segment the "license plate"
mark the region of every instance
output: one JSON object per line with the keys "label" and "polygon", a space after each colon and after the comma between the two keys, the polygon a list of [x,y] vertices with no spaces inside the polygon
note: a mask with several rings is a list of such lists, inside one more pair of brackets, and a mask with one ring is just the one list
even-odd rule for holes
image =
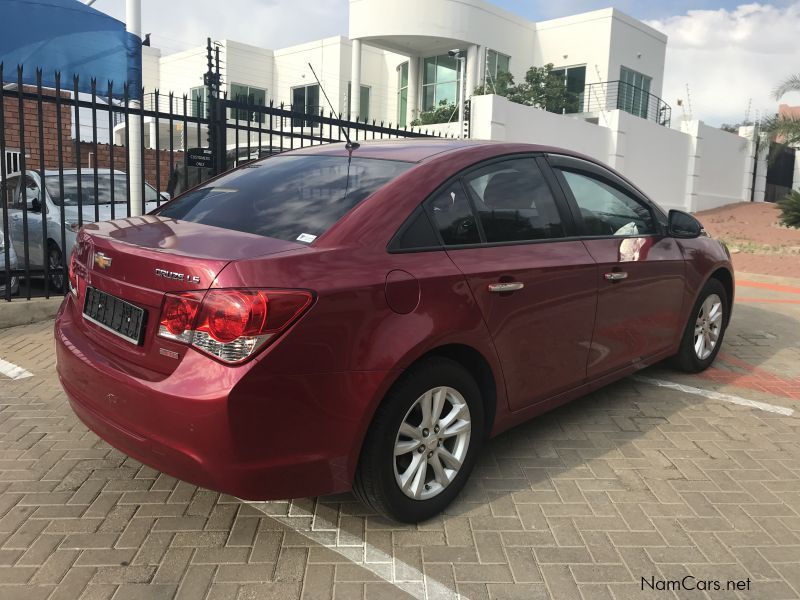
{"label": "license plate", "polygon": [[84,318],[128,341],[138,345],[142,343],[142,333],[144,329],[145,311],[141,308],[133,305],[117,297],[87,286],[83,312]]}

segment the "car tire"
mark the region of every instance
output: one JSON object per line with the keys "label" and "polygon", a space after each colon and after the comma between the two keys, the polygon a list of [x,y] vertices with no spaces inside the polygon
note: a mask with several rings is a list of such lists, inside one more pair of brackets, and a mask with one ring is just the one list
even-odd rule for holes
{"label": "car tire", "polygon": [[[673,358],[672,362],[675,367],[687,373],[697,373],[706,369],[712,364],[720,349],[729,319],[729,302],[728,295],[724,286],[718,279],[712,278],[706,283],[693,307],[682,338],[678,352]],[[713,344],[708,343],[713,339]]]}
{"label": "car tire", "polygon": [[61,269],[62,265],[62,254],[60,249],[54,242],[50,241],[47,248],[47,254],[49,277],[49,290],[56,292],[64,292],[65,275]]}
{"label": "car tire", "polygon": [[[415,365],[400,378],[383,400],[370,425],[364,442],[353,486],[354,492],[362,502],[387,518],[406,523],[415,523],[429,519],[444,510],[461,491],[471,472],[484,438],[484,411],[480,391],[473,377],[458,362],[442,357],[434,357]],[[430,407],[428,421],[424,420],[424,409]],[[439,418],[433,419],[438,406]],[[408,481],[404,490],[401,481]],[[460,459],[456,469],[454,459]]]}

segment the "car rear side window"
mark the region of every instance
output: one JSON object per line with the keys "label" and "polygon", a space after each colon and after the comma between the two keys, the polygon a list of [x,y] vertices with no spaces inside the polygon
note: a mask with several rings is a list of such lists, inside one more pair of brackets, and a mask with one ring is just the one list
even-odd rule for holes
{"label": "car rear side window", "polygon": [[520,158],[490,164],[468,174],[465,178],[465,184],[471,193],[488,243],[527,241],[564,237],[565,232],[555,199],[534,158]]}
{"label": "car rear side window", "polygon": [[450,246],[481,243],[480,236],[474,214],[467,196],[460,182],[456,181],[426,201],[426,205],[430,213],[445,245]]}
{"label": "car rear side window", "polygon": [[162,216],[291,241],[311,242],[324,233],[351,209],[378,189],[410,168],[412,163],[375,159],[322,156],[276,156],[271,158],[249,164],[187,193],[165,206],[156,213]]}

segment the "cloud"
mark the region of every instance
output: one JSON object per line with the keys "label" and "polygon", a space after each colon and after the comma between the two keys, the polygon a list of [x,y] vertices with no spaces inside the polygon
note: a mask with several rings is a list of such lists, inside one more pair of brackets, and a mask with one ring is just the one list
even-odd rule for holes
{"label": "cloud", "polygon": [[[783,7],[755,3],[742,5],[730,10],[689,10],[686,14],[646,22],[669,36],[667,51],[663,97],[673,108],[673,117],[682,114],[676,99],[686,97],[686,85],[689,85],[693,116],[713,124],[738,122],[744,119],[748,104],[752,98],[751,118],[777,112],[777,104],[772,97],[772,90],[789,75],[800,71],[800,1],[795,1]],[[800,94],[786,95],[782,101],[800,105]]]}
{"label": "cloud", "polygon": [[[144,33],[152,32],[152,43],[167,52],[182,50],[192,46],[205,46],[207,36],[217,40],[225,38],[262,47],[275,49],[335,35],[348,35],[348,0],[326,0],[322,2],[300,3],[294,0],[226,0],[222,2],[206,0],[187,1],[183,0],[157,1],[143,1],[142,27]],[[100,0],[93,6],[124,22],[125,16],[124,3],[117,0]]]}

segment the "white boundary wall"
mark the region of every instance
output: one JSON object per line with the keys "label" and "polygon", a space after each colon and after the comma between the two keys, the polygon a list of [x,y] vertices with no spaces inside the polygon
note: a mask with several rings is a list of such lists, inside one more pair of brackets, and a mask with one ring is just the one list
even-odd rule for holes
{"label": "white boundary wall", "polygon": [[[671,129],[618,110],[601,113],[597,125],[580,118],[550,113],[539,109],[512,103],[503,97],[489,95],[472,97],[471,136],[476,139],[531,143],[561,147],[588,155],[618,170],[665,209],[680,209],[694,212],[732,203],[750,200],[753,177],[753,143],[748,139],[707,125],[700,121],[683,122],[680,130]],[[755,199],[762,202],[766,169],[765,157],[760,156]]]}

